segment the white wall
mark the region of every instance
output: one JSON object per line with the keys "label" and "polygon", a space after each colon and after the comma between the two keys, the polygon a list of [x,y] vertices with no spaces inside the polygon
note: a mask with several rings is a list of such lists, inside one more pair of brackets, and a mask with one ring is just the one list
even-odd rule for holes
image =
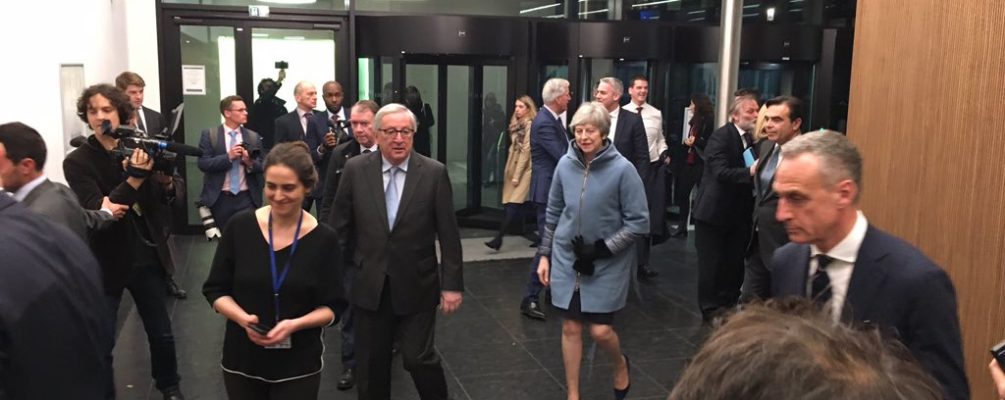
{"label": "white wall", "polygon": [[62,167],[64,145],[59,70],[61,64],[83,64],[86,84],[111,83],[120,72],[130,68],[142,75],[147,82],[147,105],[159,106],[155,4],[154,0],[45,0],[30,2],[26,1],[4,2],[4,23],[0,24],[0,54],[4,58],[0,65],[0,76],[4,84],[3,95],[0,99],[0,123],[20,121],[32,126],[42,134],[49,150],[45,173],[53,180],[64,181]]}

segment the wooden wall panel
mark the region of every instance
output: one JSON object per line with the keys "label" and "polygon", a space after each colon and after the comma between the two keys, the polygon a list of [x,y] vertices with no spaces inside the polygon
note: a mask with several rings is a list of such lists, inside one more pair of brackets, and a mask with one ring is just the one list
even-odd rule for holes
{"label": "wooden wall panel", "polygon": [[949,272],[957,290],[966,361],[973,399],[996,399],[987,371],[988,348],[1005,337],[1005,128],[1005,30],[1000,29],[1005,18],[1005,3],[1001,0],[858,0],[849,115],[848,136],[859,146],[865,161],[862,208],[872,223],[915,244]]}

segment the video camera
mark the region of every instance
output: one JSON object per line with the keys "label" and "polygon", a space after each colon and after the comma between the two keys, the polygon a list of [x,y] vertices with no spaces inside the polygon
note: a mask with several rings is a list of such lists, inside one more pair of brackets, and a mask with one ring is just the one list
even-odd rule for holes
{"label": "video camera", "polygon": [[118,157],[129,158],[135,149],[140,148],[151,157],[154,163],[153,170],[162,172],[167,175],[173,175],[176,167],[177,155],[201,157],[202,151],[198,148],[170,141],[166,135],[158,134],[151,137],[145,135],[140,131],[128,126],[122,126],[112,129],[110,121],[106,120],[102,122],[102,134],[119,140],[119,146],[113,151]]}

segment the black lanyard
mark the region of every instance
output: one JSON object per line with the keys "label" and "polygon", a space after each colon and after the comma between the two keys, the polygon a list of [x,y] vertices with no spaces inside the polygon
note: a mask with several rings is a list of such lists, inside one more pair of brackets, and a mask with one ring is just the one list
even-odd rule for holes
{"label": "black lanyard", "polygon": [[272,218],[272,214],[270,209],[268,224],[269,241],[272,281],[272,285],[274,297],[275,317],[276,322],[278,322],[280,313],[279,302],[279,292],[285,280],[290,269],[290,264],[296,250],[299,239],[299,235],[303,219],[303,210],[301,212],[291,246],[291,250],[288,258],[281,273],[277,274],[276,261],[276,254],[273,241]]}

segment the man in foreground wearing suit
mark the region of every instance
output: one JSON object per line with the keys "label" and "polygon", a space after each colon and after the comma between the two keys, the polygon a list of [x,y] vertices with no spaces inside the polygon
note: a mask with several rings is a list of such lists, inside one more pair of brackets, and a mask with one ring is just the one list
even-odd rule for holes
{"label": "man in foreground wearing suit", "polygon": [[107,382],[111,381],[112,370],[105,356],[108,345],[114,340],[114,325],[106,322],[111,318],[102,289],[102,271],[87,245],[67,229],[30,212],[7,195],[0,193],[0,254],[4,255],[0,269],[0,338],[0,399],[104,399]]}
{"label": "man in foreground wearing suit", "polygon": [[699,305],[704,321],[709,322],[720,312],[735,306],[739,297],[744,271],[744,255],[750,236],[753,205],[752,166],[746,166],[743,153],[754,144],[751,135],[758,113],[758,105],[754,97],[736,97],[730,109],[731,121],[712,133],[705,148],[706,164],[694,203],[695,243],[698,259],[698,289]]}
{"label": "man in foreground wearing suit", "polygon": [[150,136],[158,135],[162,133],[167,124],[162,114],[147,107],[143,106],[144,96],[145,82],[141,76],[134,72],[127,71],[120,74],[115,81],[116,87],[124,92],[129,98],[130,102],[135,109],[135,112],[133,116],[132,125],[136,128]]}
{"label": "man in foreground wearing suit", "polygon": [[[555,168],[559,160],[567,151],[570,139],[567,133],[563,118],[571,100],[570,84],[567,80],[560,78],[550,78],[545,84],[542,90],[543,107],[532,122],[530,139],[531,155],[531,180],[529,196],[535,207],[539,238],[543,233],[548,197]],[[523,315],[531,319],[544,320],[545,316],[540,306],[539,295],[543,287],[537,273],[539,256],[535,254],[530,265],[528,279],[520,308]]]}
{"label": "man in foreground wearing suit", "polygon": [[741,297],[744,302],[771,297],[771,288],[770,261],[775,250],[789,241],[783,224],[774,218],[779,198],[772,188],[776,170],[780,160],[781,146],[801,134],[803,107],[801,100],[791,96],[783,95],[765,102],[766,114],[764,128],[768,139],[760,142],[757,149],[760,159],[755,167],[754,180],[755,198],[755,208],[753,214],[753,231],[747,251],[747,259]]}
{"label": "man in foreground wearing suit", "polygon": [[[417,128],[417,118],[401,104],[389,104],[380,109],[374,118],[379,152],[352,158],[346,163],[335,198],[335,228],[344,253],[353,258],[347,265],[358,266],[349,296],[356,313],[355,341],[358,363],[358,399],[363,400],[386,400],[390,398],[392,345],[398,337],[404,368],[410,372],[420,398],[424,400],[446,399],[448,395],[444,372],[434,346],[435,317],[438,305],[446,315],[456,311],[461,304],[463,287],[461,244],[452,202],[451,186],[445,165],[413,151],[413,138]],[[437,263],[436,242],[438,238],[441,258]]]}
{"label": "man in foreground wearing suit", "polygon": [[240,96],[232,95],[224,98],[220,103],[220,111],[224,118],[224,123],[214,129],[202,130],[199,146],[202,153],[198,160],[198,168],[205,173],[200,201],[203,206],[209,207],[217,226],[223,229],[231,217],[239,211],[261,207],[263,187],[263,164],[262,139],[257,133],[243,126],[248,121],[248,112],[246,104]]}
{"label": "man in foreground wearing suit", "polygon": [[896,335],[923,366],[940,383],[946,399],[969,399],[969,392],[964,368],[955,292],[952,282],[943,270],[912,245],[870,225],[858,206],[861,185],[862,161],[857,148],[842,134],[831,131],[807,133],[782,146],[782,161],[777,169],[773,187],[779,198],[776,217],[785,225],[791,243],[779,248],[772,259],[772,292],[774,297],[803,296],[811,298],[830,313],[834,320],[853,324],[866,322]]}
{"label": "man in foreground wearing suit", "polygon": [[323,195],[324,173],[330,153],[326,150],[329,143],[324,142],[327,131],[327,117],[325,112],[315,110],[317,103],[317,90],[313,83],[301,80],[294,88],[294,94],[297,105],[297,109],[280,117],[275,120],[275,144],[299,140],[307,144],[316,168],[319,173],[319,183],[310,193],[309,197],[304,200],[304,209],[310,211],[312,205],[316,199],[319,203]]}
{"label": "man in foreground wearing suit", "polygon": [[62,184],[49,181],[42,170],[48,153],[43,139],[37,131],[27,125],[17,122],[0,125],[0,186],[12,193],[14,198],[30,210],[47,218],[55,223],[66,227],[87,243],[90,231],[103,228],[124,215],[128,206],[111,203],[107,196],[103,198],[101,210],[84,210],[70,188]]}
{"label": "man in foreground wearing suit", "polygon": [[[372,100],[363,100],[353,105],[350,120],[355,134],[345,142],[336,147],[332,154],[327,173],[327,179],[324,196],[320,208],[320,221],[326,222],[331,226],[336,226],[336,219],[337,213],[333,212],[335,198],[340,180],[345,166],[348,160],[361,154],[365,155],[377,151],[378,147],[375,139],[372,122],[380,107]],[[355,384],[356,359],[353,332],[354,328],[355,312],[354,308],[350,303],[340,317],[340,329],[342,341],[341,356],[343,371],[337,384],[337,390],[350,390]],[[355,265],[343,269],[342,281],[345,286],[345,293],[350,293],[355,276],[355,272],[360,266]],[[350,252],[356,248],[356,243],[348,242],[346,247]],[[351,262],[353,257],[345,257]]]}
{"label": "man in foreground wearing suit", "polygon": [[[608,137],[620,154],[633,164],[640,177],[644,179],[648,176],[649,164],[649,152],[647,132],[643,120],[639,115],[629,111],[623,111],[620,107],[619,100],[623,93],[623,84],[619,79],[612,77],[605,77],[600,79],[594,94],[595,100],[601,103],[610,114],[611,125]],[[646,235],[638,239],[636,250],[639,254],[637,274],[640,279],[651,279],[659,274],[648,268],[650,236]]]}

